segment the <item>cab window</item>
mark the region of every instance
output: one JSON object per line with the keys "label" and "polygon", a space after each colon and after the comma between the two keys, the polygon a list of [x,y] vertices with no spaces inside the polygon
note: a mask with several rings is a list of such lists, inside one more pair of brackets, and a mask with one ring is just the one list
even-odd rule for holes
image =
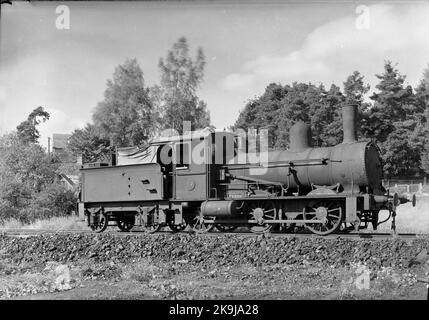
{"label": "cab window", "polygon": [[175,152],[176,158],[175,157],[176,163],[176,168],[187,168],[189,167],[190,159],[190,147],[189,143],[185,142],[184,143],[180,143],[176,144]]}

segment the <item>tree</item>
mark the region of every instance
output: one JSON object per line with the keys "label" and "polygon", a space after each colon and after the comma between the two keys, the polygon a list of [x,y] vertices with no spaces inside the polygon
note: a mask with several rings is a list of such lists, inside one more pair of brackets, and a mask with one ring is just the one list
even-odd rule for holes
{"label": "tree", "polygon": [[420,147],[421,167],[423,171],[429,174],[429,65],[425,70],[423,74],[423,78],[420,83],[416,89],[416,103],[419,105],[421,112],[416,115],[417,124],[413,134],[413,140],[414,144]]}
{"label": "tree", "polygon": [[26,184],[28,188],[36,192],[40,192],[45,186],[53,181],[57,164],[51,162],[50,158],[39,144],[29,144],[21,139],[18,135],[11,133],[0,138],[0,168],[1,180],[4,181],[11,177],[16,180]]}
{"label": "tree", "polygon": [[312,94],[312,99],[307,101],[309,108],[313,140],[313,145],[321,147],[336,145],[342,141],[342,127],[341,108],[344,101],[344,97],[339,87],[333,84],[327,92],[322,85],[315,87],[311,90]]}
{"label": "tree", "polygon": [[163,93],[162,89],[159,85],[155,85],[149,88],[149,98],[151,102],[153,107],[153,111],[152,116],[153,122],[152,122],[154,133],[155,136],[160,134],[163,127],[162,109],[163,105]]}
{"label": "tree", "polygon": [[89,162],[95,162],[99,160],[100,155],[104,154],[111,149],[109,140],[101,136],[99,128],[92,124],[88,124],[82,129],[76,129],[72,134],[69,139],[68,148],[74,156],[82,155],[82,160],[84,163]]}
{"label": "tree", "polygon": [[416,98],[420,105],[425,111],[429,108],[429,64],[428,66],[423,73],[423,77],[416,89]]}
{"label": "tree", "polygon": [[[279,106],[278,110],[273,114],[264,116],[265,119],[275,118],[276,129],[272,131],[277,135],[274,139],[274,148],[279,149],[285,148],[289,146],[289,131],[291,126],[297,121],[302,121],[310,124],[310,118],[309,107],[306,102],[306,94],[311,84],[293,83],[292,86],[287,85],[283,88],[281,100],[270,108]],[[264,107],[262,107],[263,112],[271,113],[271,110]],[[262,105],[266,105],[270,103],[265,99]],[[273,96],[277,99],[281,96]],[[280,95],[280,92],[276,93]]]}
{"label": "tree", "polygon": [[20,140],[26,143],[37,143],[40,136],[39,132],[36,127],[42,121],[44,122],[50,118],[50,114],[44,110],[42,106],[39,106],[30,113],[26,120],[20,123],[17,127],[17,133]]}
{"label": "tree", "polygon": [[375,76],[381,81],[376,86],[378,92],[373,94],[370,98],[374,101],[374,106],[368,111],[367,126],[367,136],[374,138],[380,142],[384,142],[392,131],[394,131],[396,122],[400,122],[405,120],[407,115],[407,106],[413,103],[413,92],[411,86],[404,87],[405,76],[401,75],[393,65],[391,61],[386,61],[384,67],[384,74]]}
{"label": "tree", "polygon": [[271,141],[270,147],[278,149],[288,148],[289,144],[289,131],[292,125],[298,121],[302,121],[311,124],[313,145],[318,146],[324,146],[336,144],[339,140],[339,136],[341,128],[338,128],[338,121],[342,122],[339,115],[340,106],[344,99],[340,89],[333,84],[327,92],[322,85],[316,86],[312,84],[296,83],[282,87],[280,84],[270,84],[266,89],[263,95],[248,102],[245,107],[240,113],[238,118],[234,126],[234,130],[240,128],[246,130],[249,128],[262,129],[268,129],[269,136]]}
{"label": "tree", "polygon": [[[18,219],[24,222],[34,221],[37,218],[45,218],[56,215],[63,215],[69,213],[74,206],[76,199],[73,191],[65,189],[57,180],[57,171],[59,163],[53,161],[39,144],[21,140],[17,133],[12,133],[0,137],[0,221],[11,218]],[[50,202],[44,201],[48,198],[53,201]]]}
{"label": "tree", "polygon": [[376,76],[381,80],[377,86],[378,92],[373,94],[371,98],[374,102],[374,106],[368,110],[366,133],[367,137],[375,138],[378,142],[381,148],[384,165],[384,170],[387,176],[406,176],[418,174],[420,171],[420,153],[417,140],[413,134],[417,128],[419,115],[423,111],[417,102],[416,97],[411,86],[404,86],[405,76],[401,75],[390,61],[385,61],[384,74]]}
{"label": "tree", "polygon": [[421,161],[420,157],[420,153],[417,147],[410,142],[409,135],[413,130],[414,124],[409,121],[403,121],[405,122],[395,124],[395,130],[389,134],[386,141],[380,145],[382,155],[384,162],[384,171],[389,177],[408,176],[412,176],[420,173],[420,165]]}
{"label": "tree", "polygon": [[93,115],[94,125],[100,129],[101,138],[110,140],[112,144],[120,147],[125,146],[143,145],[152,136],[153,132],[152,117],[153,107],[149,98],[149,89],[145,88],[144,84],[143,73],[136,59],[127,59],[123,64],[116,67],[113,76],[113,80],[108,80],[106,89],[104,93],[104,100],[98,104]]}
{"label": "tree", "polygon": [[191,130],[193,130],[206,127],[210,125],[210,116],[205,103],[197,97],[196,92],[203,79],[205,63],[205,58],[201,48],[198,49],[195,61],[189,55],[189,47],[185,37],[181,37],[175,44],[174,42],[172,49],[168,51],[165,59],[160,58],[159,67],[161,75],[160,92],[160,100],[159,113],[162,120],[161,125],[161,129],[174,129],[181,134],[183,133],[183,121],[191,121]]}
{"label": "tree", "polygon": [[267,129],[270,142],[269,147],[276,145],[278,136],[278,114],[281,107],[281,101],[288,92],[279,84],[272,83],[267,86],[263,95],[248,102],[245,107],[240,113],[233,127],[234,130],[241,129],[247,132],[248,129]]}
{"label": "tree", "polygon": [[313,84],[297,83],[293,83],[292,86],[286,85],[285,90],[286,94],[281,101],[281,109],[279,110],[277,123],[278,129],[278,138],[276,144],[276,148],[283,148],[288,147],[290,138],[289,133],[291,126],[298,121],[302,121],[311,125],[312,137],[312,143],[314,147],[329,146],[338,143],[340,131],[338,124],[341,107],[344,98],[339,88],[333,84],[327,92],[323,85],[316,86]]}
{"label": "tree", "polygon": [[264,128],[268,129],[273,142],[272,147],[282,149],[289,146],[289,131],[294,122],[301,121],[311,124],[312,134],[312,142],[315,147],[335,145],[341,143],[343,135],[342,122],[342,105],[354,105],[358,106],[357,127],[358,139],[375,139],[380,147],[384,163],[384,171],[389,176],[405,176],[421,174],[423,168],[429,174],[429,68],[425,71],[423,79],[414,92],[412,87],[405,84],[405,76],[401,75],[392,62],[386,60],[383,74],[377,76],[380,81],[376,86],[377,92],[370,97],[373,103],[365,101],[365,95],[369,92],[370,86],[364,83],[364,78],[358,71],[354,71],[343,83],[344,87],[343,94],[338,86],[332,84],[327,91],[323,85],[316,86],[310,83],[294,83],[290,85],[270,84],[262,95],[249,101],[241,111],[233,129]]}
{"label": "tree", "polygon": [[[428,174],[429,174],[429,151],[427,147],[423,150],[423,151],[421,155],[421,166],[425,173]],[[427,142],[428,144],[429,142],[429,141]]]}

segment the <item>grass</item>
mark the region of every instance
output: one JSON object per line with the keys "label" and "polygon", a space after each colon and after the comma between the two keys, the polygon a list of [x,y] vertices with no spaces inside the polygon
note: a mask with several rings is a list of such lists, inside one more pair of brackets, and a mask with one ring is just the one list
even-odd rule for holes
{"label": "grass", "polygon": [[[398,232],[421,233],[429,233],[429,197],[425,196],[421,196],[417,198],[416,207],[412,207],[411,203],[407,203],[399,206],[397,210],[396,222],[397,230]],[[0,231],[17,230],[17,229],[28,230],[89,230],[88,226],[76,216],[67,216],[65,217],[54,217],[49,219],[37,220],[30,224],[24,224],[18,220],[12,219],[6,221],[0,224]],[[388,222],[380,226],[380,230],[390,230],[391,220],[388,221]],[[384,220],[388,215],[388,211],[380,211],[380,220]]]}
{"label": "grass", "polygon": [[67,216],[65,217],[54,217],[49,219],[37,220],[30,224],[24,224],[18,220],[14,219],[10,219],[0,224],[0,231],[17,230],[17,229],[24,230],[50,230],[54,231],[61,230],[89,230],[89,228],[85,222],[81,221],[78,217],[74,216]]}

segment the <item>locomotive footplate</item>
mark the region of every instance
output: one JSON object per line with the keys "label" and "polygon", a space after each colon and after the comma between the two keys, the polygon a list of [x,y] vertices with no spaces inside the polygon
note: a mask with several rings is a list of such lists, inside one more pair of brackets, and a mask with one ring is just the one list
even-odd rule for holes
{"label": "locomotive footplate", "polygon": [[321,220],[310,220],[296,219],[290,220],[290,219],[268,220],[264,220],[260,221],[256,220],[217,220],[219,219],[214,220],[210,220],[204,219],[204,223],[211,224],[218,224],[222,223],[229,224],[247,224],[245,223],[254,224],[258,224],[265,223],[270,224],[291,223],[303,223],[320,224],[324,224],[325,222]]}

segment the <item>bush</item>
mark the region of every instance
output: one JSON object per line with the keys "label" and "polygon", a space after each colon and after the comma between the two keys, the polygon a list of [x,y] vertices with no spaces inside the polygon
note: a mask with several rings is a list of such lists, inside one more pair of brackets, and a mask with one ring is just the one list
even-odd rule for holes
{"label": "bush", "polygon": [[38,219],[45,219],[58,216],[62,216],[70,214],[75,207],[76,199],[74,191],[68,189],[56,180],[59,164],[55,159],[50,157],[41,146],[35,143],[25,143],[18,138],[15,134],[11,134],[0,137],[0,223],[10,219],[16,219],[24,223],[31,223]]}
{"label": "bush", "polygon": [[2,179],[3,180],[0,186],[0,198],[7,206],[15,208],[19,208],[27,206],[32,197],[32,191],[30,187],[26,184],[24,182],[20,181],[14,177],[7,176]]}
{"label": "bush", "polygon": [[70,215],[75,208],[75,206],[77,199],[74,191],[69,190],[59,183],[54,183],[42,191],[33,195],[28,204],[20,208],[14,206],[9,202],[4,200],[0,200],[0,222],[3,222],[12,218],[16,219],[23,223],[31,223],[39,219],[47,219],[49,218]]}
{"label": "bush", "polygon": [[51,218],[53,215],[53,211],[47,208],[30,205],[30,206],[24,208],[19,211],[17,216],[15,217],[24,224],[28,224],[33,222],[39,219],[44,219]]}
{"label": "bush", "polygon": [[0,199],[0,223],[2,223],[5,221],[15,218],[17,218],[20,210],[10,204],[9,202],[3,199]]}
{"label": "bush", "polygon": [[77,199],[74,191],[68,189],[63,185],[59,183],[54,183],[39,193],[35,195],[33,199],[31,204],[35,207],[42,208],[46,208],[52,211],[54,216],[69,215],[75,208]]}

